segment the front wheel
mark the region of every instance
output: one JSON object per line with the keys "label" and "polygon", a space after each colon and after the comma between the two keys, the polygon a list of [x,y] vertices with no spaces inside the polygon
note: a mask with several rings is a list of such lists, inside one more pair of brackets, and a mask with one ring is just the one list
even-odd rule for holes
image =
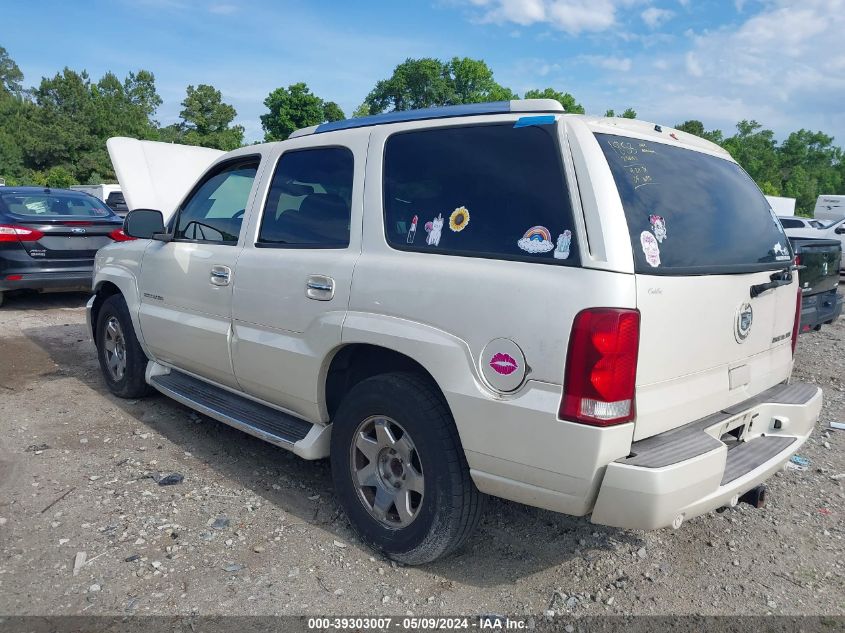
{"label": "front wheel", "polygon": [[149,393],[150,389],[145,380],[145,371],[148,360],[138,342],[126,303],[122,295],[116,294],[106,299],[99,310],[96,326],[96,343],[101,370],[107,385],[112,393],[121,398],[139,398]]}
{"label": "front wheel", "polygon": [[343,400],[333,422],[331,444],[332,474],[337,495],[352,525],[363,541],[396,560],[408,564],[423,564],[449,554],[465,543],[479,521],[485,497],[473,484],[452,416],[442,397],[428,381],[414,374],[392,373],[371,377],[356,385]]}

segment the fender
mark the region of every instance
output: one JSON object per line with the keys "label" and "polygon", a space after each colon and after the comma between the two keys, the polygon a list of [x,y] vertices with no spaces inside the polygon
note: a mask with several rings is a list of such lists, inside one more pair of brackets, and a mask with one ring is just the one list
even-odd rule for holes
{"label": "fender", "polygon": [[96,257],[93,290],[96,295],[106,281],[113,284],[119,289],[125,300],[131,317],[136,336],[142,348],[148,357],[152,358],[144,340],[139,320],[140,296],[137,280],[140,270],[144,252],[149,244],[150,240],[134,240],[104,247],[99,250]]}

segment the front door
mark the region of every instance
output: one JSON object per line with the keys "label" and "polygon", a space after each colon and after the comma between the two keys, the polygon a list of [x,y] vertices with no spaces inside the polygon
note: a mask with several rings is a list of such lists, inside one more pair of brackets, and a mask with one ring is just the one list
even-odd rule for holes
{"label": "front door", "polygon": [[145,252],[140,275],[141,302],[140,323],[146,344],[157,360],[231,387],[236,387],[230,353],[233,270],[242,245],[240,238],[241,226],[253,195],[253,187],[260,161],[259,157],[249,156],[218,165],[205,175],[178,210],[172,222],[173,238],[170,242],[153,241]]}
{"label": "front door", "polygon": [[319,418],[320,367],[329,352],[340,343],[342,324],[347,311],[353,268],[360,251],[360,238],[363,168],[368,131],[348,135],[346,146],[313,147],[314,139],[306,139],[284,151],[275,168],[262,214],[251,231],[251,237],[237,264],[233,309],[233,363],[239,384],[247,393],[315,421]]}

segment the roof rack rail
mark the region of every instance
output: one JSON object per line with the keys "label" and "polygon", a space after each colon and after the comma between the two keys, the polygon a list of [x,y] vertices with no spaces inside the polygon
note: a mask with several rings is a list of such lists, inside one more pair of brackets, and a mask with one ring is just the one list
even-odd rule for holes
{"label": "roof rack rail", "polygon": [[563,106],[555,99],[525,99],[517,100],[466,104],[413,110],[396,111],[370,116],[331,122],[296,130],[288,138],[292,138],[333,131],[401,122],[491,114],[530,112],[565,112]]}

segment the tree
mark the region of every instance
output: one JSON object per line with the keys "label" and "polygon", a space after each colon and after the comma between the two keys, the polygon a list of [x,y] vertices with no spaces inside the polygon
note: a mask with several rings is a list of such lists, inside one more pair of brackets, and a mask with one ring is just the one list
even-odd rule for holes
{"label": "tree", "polygon": [[200,83],[196,88],[190,84],[186,90],[186,97],[182,103],[183,109],[180,113],[183,123],[171,127],[181,143],[210,147],[227,151],[240,147],[243,143],[244,128],[239,125],[230,126],[237,113],[234,107],[223,102],[221,92],[210,85]]}
{"label": "tree", "polygon": [[706,131],[702,122],[697,120],[688,120],[683,123],[675,126],[676,129],[695,135],[715,143],[721,144],[723,140],[723,135],[721,130]]}
{"label": "tree", "polygon": [[390,110],[396,111],[459,104],[507,100],[517,98],[516,93],[494,81],[492,71],[484,61],[456,57],[447,62],[432,58],[407,59],[396,67],[388,79],[379,81],[364,101],[371,115]]}
{"label": "tree", "polygon": [[[637,119],[637,113],[633,108],[629,107],[618,116],[622,118],[633,119]],[[614,109],[607,109],[604,115],[606,117],[612,118],[617,116]]]}
{"label": "tree", "polygon": [[4,47],[0,46],[0,96],[7,95],[20,96],[23,91],[22,82],[24,77],[21,70],[10,56]]}
{"label": "tree", "polygon": [[808,212],[812,209],[819,194],[842,190],[843,182],[843,174],[840,168],[843,161],[843,151],[833,145],[834,138],[822,133],[802,129],[790,134],[787,138],[776,150],[784,195],[796,198],[796,208]]}
{"label": "tree", "polygon": [[737,124],[737,134],[724,140],[722,145],[748,173],[762,189],[778,193],[773,195],[780,195],[781,185],[778,156],[773,132],[762,128],[758,122],[743,120]]}
{"label": "tree", "polygon": [[369,116],[371,115],[369,107],[365,101],[355,109],[352,114],[352,118],[359,118]]}
{"label": "tree", "polygon": [[546,88],[542,90],[528,90],[524,95],[524,99],[553,99],[561,103],[567,113],[584,114],[585,110],[581,104],[577,103],[574,97],[569,93],[558,92],[552,88]]}
{"label": "tree", "polygon": [[260,116],[265,135],[265,141],[285,140],[295,130],[329,121],[335,121],[345,119],[345,114],[335,102],[326,102],[312,92],[303,81],[284,88],[278,88],[271,92],[264,101],[264,105],[268,108],[269,112]]}
{"label": "tree", "polygon": [[139,70],[138,73],[130,72],[124,81],[124,91],[129,102],[139,108],[151,122],[155,123],[152,119],[158,107],[162,104],[162,100],[156,91],[155,82],[155,77],[152,72],[144,70]]}

